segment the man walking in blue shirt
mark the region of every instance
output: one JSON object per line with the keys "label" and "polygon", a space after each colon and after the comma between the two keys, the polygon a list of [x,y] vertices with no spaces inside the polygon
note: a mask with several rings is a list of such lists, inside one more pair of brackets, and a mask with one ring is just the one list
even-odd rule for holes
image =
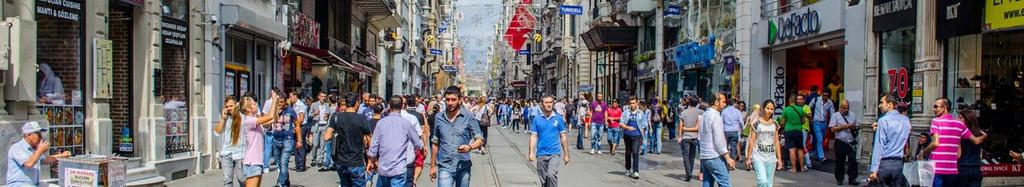
{"label": "man walking in blue shirt", "polygon": [[714,96],[712,103],[701,117],[700,130],[698,133],[699,151],[699,156],[701,164],[701,171],[704,177],[703,186],[708,187],[717,184],[718,186],[727,187],[731,186],[730,178],[728,170],[735,169],[735,161],[730,157],[723,128],[723,119],[719,111],[725,107],[727,102],[725,94],[719,93]]}
{"label": "man walking in blue shirt", "polygon": [[[412,124],[412,122],[402,117],[401,112],[404,104],[401,96],[393,96],[389,99],[390,115],[381,119],[376,126],[371,139],[371,144],[367,154],[370,159],[370,170],[376,169],[378,174],[378,187],[402,187],[406,186],[407,181],[406,177],[410,177],[407,173],[408,165],[414,161],[414,157],[409,157],[414,151],[418,151],[422,149],[423,143],[420,136],[416,130],[417,126]],[[413,150],[407,149],[411,146],[415,149]]]}
{"label": "man walking in blue shirt", "polygon": [[466,108],[462,107],[461,99],[463,95],[459,87],[451,86],[444,90],[444,101],[448,107],[445,107],[443,113],[436,115],[434,119],[436,125],[432,128],[431,139],[431,181],[437,181],[438,187],[468,187],[470,184],[471,168],[471,162],[469,152],[482,146],[483,144],[483,136],[479,126],[479,122]]}
{"label": "man walking in blue shirt", "polygon": [[[530,131],[531,132],[529,152],[529,161],[536,161],[536,168],[541,182],[541,186],[548,187],[558,186],[558,171],[562,164],[568,164],[570,157],[568,152],[563,150],[568,150],[566,132],[567,126],[563,116],[553,112],[554,98],[551,96],[545,96],[542,100],[542,104],[543,114],[534,118]],[[564,163],[557,162],[557,157],[561,157]]]}
{"label": "man walking in blue shirt", "polygon": [[890,93],[885,95],[880,99],[878,107],[884,115],[872,126],[877,127],[872,150],[869,181],[887,186],[908,186],[907,181],[903,174],[903,163],[902,161],[911,129],[909,118],[899,113],[896,109],[898,98],[894,95]]}
{"label": "man walking in blue shirt", "polygon": [[730,103],[727,107],[722,110],[721,114],[723,121],[724,127],[724,131],[729,151],[729,156],[735,160],[739,159],[737,150],[740,150],[737,145],[739,140],[739,132],[742,128],[744,121],[743,121],[745,117],[740,110],[736,108],[734,104]]}

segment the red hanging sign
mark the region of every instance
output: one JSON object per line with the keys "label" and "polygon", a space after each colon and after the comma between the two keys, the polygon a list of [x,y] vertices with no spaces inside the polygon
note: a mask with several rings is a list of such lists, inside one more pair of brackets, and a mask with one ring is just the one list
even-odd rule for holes
{"label": "red hanging sign", "polygon": [[504,35],[504,39],[507,41],[514,51],[520,50],[522,46],[528,38],[524,36],[532,31],[536,23],[536,19],[533,15],[527,8],[528,4],[530,0],[524,0],[523,3],[518,6],[514,15]]}

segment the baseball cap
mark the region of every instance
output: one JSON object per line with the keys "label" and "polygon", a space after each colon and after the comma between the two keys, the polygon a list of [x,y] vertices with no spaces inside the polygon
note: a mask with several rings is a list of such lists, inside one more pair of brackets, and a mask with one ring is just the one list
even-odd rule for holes
{"label": "baseball cap", "polygon": [[32,121],[32,122],[26,122],[22,128],[22,133],[25,134],[37,132],[45,132],[48,130],[43,128],[36,122]]}

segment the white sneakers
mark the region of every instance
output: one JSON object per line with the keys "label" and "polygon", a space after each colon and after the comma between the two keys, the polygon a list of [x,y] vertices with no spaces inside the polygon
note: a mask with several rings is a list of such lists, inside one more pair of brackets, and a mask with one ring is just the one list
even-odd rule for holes
{"label": "white sneakers", "polygon": [[591,149],[590,152],[591,155],[594,155],[596,151],[594,150],[596,149]]}

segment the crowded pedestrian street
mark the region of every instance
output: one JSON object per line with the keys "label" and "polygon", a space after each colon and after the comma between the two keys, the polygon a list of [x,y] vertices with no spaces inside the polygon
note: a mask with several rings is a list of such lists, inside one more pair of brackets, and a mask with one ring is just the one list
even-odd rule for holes
{"label": "crowded pedestrian street", "polygon": [[1024,0],[1,0],[0,5],[0,160],[0,187],[194,187],[198,186],[251,187],[499,187],[503,186],[582,187],[656,186],[747,187],[939,187],[1024,186],[1024,29]]}
{"label": "crowded pedestrian street", "polygon": [[[649,154],[642,157],[641,171],[646,172],[643,179],[632,179],[625,176],[622,167],[624,159],[609,155],[590,155],[587,151],[572,149],[573,160],[560,171],[560,186],[574,187],[617,186],[674,186],[697,187],[701,186],[701,181],[683,182],[680,172],[683,167],[678,146],[666,146],[661,154]],[[533,164],[527,161],[526,148],[528,144],[526,133],[513,133],[508,129],[494,129],[487,155],[474,154],[472,160],[474,164],[470,186],[502,186],[506,187],[529,186],[536,186],[540,184]],[[809,172],[796,174],[780,172],[776,177],[776,186],[837,186],[828,179],[832,177],[832,173],[814,170]],[[338,177],[331,172],[306,171],[290,175],[293,180],[293,186],[327,186],[338,183]],[[217,186],[223,183],[221,171],[211,170],[204,174],[166,184],[172,187]],[[753,172],[738,168],[731,173],[736,180],[735,186],[753,186],[757,183]],[[416,181],[416,186],[436,186],[424,175],[420,180]],[[264,177],[263,186],[272,186],[277,176],[270,174]],[[859,180],[866,180],[862,176]]]}

